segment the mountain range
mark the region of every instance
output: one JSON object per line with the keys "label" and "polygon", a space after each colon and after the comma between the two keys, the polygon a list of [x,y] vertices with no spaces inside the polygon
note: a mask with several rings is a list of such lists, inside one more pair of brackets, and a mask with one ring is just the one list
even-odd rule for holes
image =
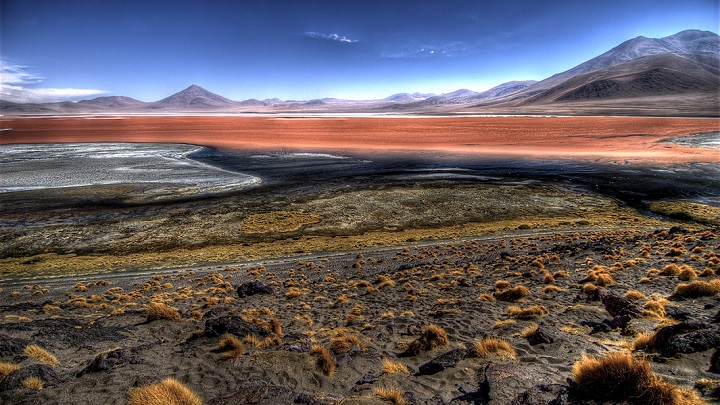
{"label": "mountain range", "polygon": [[510,81],[483,92],[462,89],[441,95],[422,93],[400,93],[378,100],[346,100],[330,98],[302,101],[277,99],[233,101],[194,85],[163,99],[149,103],[122,96],[101,97],[75,102],[32,104],[19,104],[0,100],[0,113],[7,115],[127,113],[137,114],[148,113],[291,113],[298,112],[375,113],[392,112],[438,114],[460,113],[618,115],[711,116],[720,116],[720,36],[709,31],[688,30],[663,38],[648,38],[641,36],[624,42],[612,49],[573,68],[540,81]]}

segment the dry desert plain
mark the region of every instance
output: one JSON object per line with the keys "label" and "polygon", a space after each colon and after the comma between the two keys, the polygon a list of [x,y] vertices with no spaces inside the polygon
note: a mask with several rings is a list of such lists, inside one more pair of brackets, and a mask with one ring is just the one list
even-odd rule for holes
{"label": "dry desert plain", "polygon": [[[157,184],[113,184],[3,193],[0,271],[0,403],[145,403],[153,393],[187,398],[185,403],[230,404],[374,404],[704,403],[719,400],[720,218],[717,202],[718,149],[698,147],[696,139],[714,139],[719,128],[718,119],[582,117],[366,117],[232,116],[115,117],[1,119],[1,144],[131,142],[209,146],[189,159],[260,177],[260,185],[217,193],[184,195],[170,182],[161,186],[172,198],[155,199]],[[293,152],[311,152],[347,156],[341,160]]]}

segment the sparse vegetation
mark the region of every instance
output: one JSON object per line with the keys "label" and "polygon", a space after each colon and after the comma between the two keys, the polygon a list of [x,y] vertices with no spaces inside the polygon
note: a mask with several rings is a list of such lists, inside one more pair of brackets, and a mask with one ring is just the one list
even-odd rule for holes
{"label": "sparse vegetation", "polygon": [[245,352],[245,347],[243,343],[238,338],[234,336],[229,334],[222,335],[222,337],[215,351],[223,352],[222,357],[226,359],[234,359],[239,358],[243,356]]}
{"label": "sparse vegetation", "polygon": [[21,382],[22,387],[29,389],[39,390],[43,388],[44,388],[44,382],[40,378],[34,377],[30,377],[25,379]]}
{"label": "sparse vegetation", "polygon": [[177,308],[172,307],[166,304],[159,302],[153,301],[148,304],[146,312],[146,318],[148,322],[158,320],[164,319],[169,320],[176,321],[180,320],[180,315]]}
{"label": "sparse vegetation", "polygon": [[400,373],[409,375],[410,373],[407,366],[402,363],[393,361],[386,358],[383,359],[381,374],[391,374]]}
{"label": "sparse vegetation", "polygon": [[167,378],[158,383],[139,388],[132,389],[129,393],[129,399],[130,405],[202,405],[203,403],[199,397],[183,384],[172,378]]}
{"label": "sparse vegetation", "polygon": [[349,334],[343,334],[331,338],[329,347],[331,351],[335,354],[341,354],[346,353],[353,349],[356,345],[359,349],[362,349],[362,345],[357,337],[357,336]]}
{"label": "sparse vegetation", "polygon": [[407,403],[399,389],[395,388],[384,388],[376,388],[373,392],[375,395],[384,400],[390,402],[394,405],[405,405]]}
{"label": "sparse vegetation", "polygon": [[35,359],[42,363],[55,367],[60,364],[56,357],[41,347],[34,344],[32,344],[25,347],[23,354],[27,356]]}
{"label": "sparse vegetation", "polygon": [[405,356],[414,356],[423,351],[431,350],[437,347],[447,345],[449,341],[445,330],[435,325],[432,324],[425,327],[420,337],[410,343],[405,351],[402,355]]}
{"label": "sparse vegetation", "polygon": [[604,357],[592,357],[584,355],[579,361],[574,364],[572,374],[576,385],[573,389],[573,395],[578,398],[604,402],[608,401],[617,402],[629,401],[640,404],[699,404],[703,403],[690,391],[684,390],[665,381],[653,374],[649,364],[643,360],[637,360],[627,353],[613,352]]}
{"label": "sparse vegetation", "polygon": [[512,346],[506,341],[499,339],[490,337],[486,337],[475,343],[474,348],[477,356],[483,358],[488,357],[492,353],[498,354],[503,359],[506,357],[513,358],[517,355]]}
{"label": "sparse vegetation", "polygon": [[507,308],[508,314],[511,318],[522,319],[531,319],[549,314],[549,312],[544,306],[540,305],[535,305],[526,308],[522,308],[518,306],[511,306]]}
{"label": "sparse vegetation", "polygon": [[720,279],[716,279],[709,282],[697,280],[693,281],[690,283],[682,283],[678,285],[673,293],[669,298],[671,299],[676,298],[695,298],[703,296],[712,296],[720,292]]}
{"label": "sparse vegetation", "polygon": [[321,345],[316,344],[311,347],[310,354],[316,356],[317,360],[316,361],[317,368],[325,375],[329,377],[333,375],[335,371],[336,367],[336,361],[334,357],[328,349]]}
{"label": "sparse vegetation", "polygon": [[8,375],[14,371],[18,370],[20,368],[17,364],[5,362],[0,362],[0,381],[1,381]]}

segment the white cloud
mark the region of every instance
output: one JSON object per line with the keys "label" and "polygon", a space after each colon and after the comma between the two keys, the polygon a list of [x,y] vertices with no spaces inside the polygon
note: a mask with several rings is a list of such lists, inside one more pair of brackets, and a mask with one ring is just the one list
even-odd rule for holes
{"label": "white cloud", "polygon": [[31,87],[42,83],[43,77],[27,72],[28,67],[15,64],[0,60],[0,100],[8,101],[18,103],[40,103],[66,101],[89,96],[104,94],[107,91],[95,89],[57,88],[51,88]]}
{"label": "white cloud", "polygon": [[304,36],[310,38],[327,40],[344,43],[355,43],[359,41],[348,38],[344,36],[341,36],[335,33],[329,34],[325,34],[314,32],[305,32]]}

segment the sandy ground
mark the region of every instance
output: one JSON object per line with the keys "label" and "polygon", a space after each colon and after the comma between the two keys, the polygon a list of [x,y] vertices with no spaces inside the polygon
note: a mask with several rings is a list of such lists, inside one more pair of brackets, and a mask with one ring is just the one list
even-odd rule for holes
{"label": "sandy ground", "polygon": [[12,129],[0,132],[0,143],[105,142],[138,142],[189,143],[235,149],[280,150],[378,151],[395,153],[428,151],[452,154],[525,156],[532,158],[561,157],[579,159],[597,159],[613,162],[637,161],[692,162],[719,162],[720,156],[715,150],[692,148],[657,142],[665,138],[720,130],[719,119],[596,117],[545,117],[359,118],[329,118],[283,119],[279,117],[230,117],[224,116],[202,117],[146,117],[59,118],[1,119],[0,126]]}
{"label": "sandy ground", "polygon": [[[718,370],[711,372],[711,356],[717,360],[717,348],[703,346],[681,354],[665,353],[660,347],[634,347],[633,340],[679,322],[702,322],[705,333],[718,333],[718,293],[692,298],[671,297],[677,285],[690,280],[719,284],[720,238],[712,230],[674,228],[655,231],[597,231],[467,240],[379,251],[316,256],[305,259],[178,270],[136,277],[92,277],[5,288],[1,293],[0,360],[28,369],[45,360],[51,369],[43,374],[44,389],[32,389],[0,384],[0,401],[7,403],[90,403],[125,404],[129,390],[170,376],[185,384],[208,404],[268,404],[305,403],[382,404],[376,388],[397,388],[407,404],[546,403],[565,394],[573,365],[583,353],[600,356],[619,350],[650,361],[655,374],[712,402],[712,391],[693,388],[701,379],[711,386],[718,383]],[[244,327],[231,330],[244,343],[244,351],[230,357],[216,350],[221,337],[204,332],[231,316]],[[405,357],[401,354],[429,323],[446,331],[449,343]],[[602,322],[617,315],[603,296],[623,297],[630,291],[636,291],[626,305],[637,310],[626,325],[612,327]],[[472,347],[485,337],[504,339],[513,351],[476,355]],[[179,311],[179,318],[145,321],[149,302],[161,302]],[[324,372],[310,348],[314,343],[333,349],[333,373]],[[272,288],[272,294],[240,296],[235,288],[251,280]],[[29,344],[37,344],[58,358],[56,363],[46,356],[38,359],[22,354]],[[407,366],[407,372],[383,372],[384,359]],[[503,295],[504,291],[521,286],[527,289],[525,296]],[[513,306],[525,309],[540,306],[534,315],[519,316]],[[425,365],[447,352],[441,368]],[[526,332],[535,325],[543,334]],[[351,343],[344,346],[337,343],[348,339]]]}

